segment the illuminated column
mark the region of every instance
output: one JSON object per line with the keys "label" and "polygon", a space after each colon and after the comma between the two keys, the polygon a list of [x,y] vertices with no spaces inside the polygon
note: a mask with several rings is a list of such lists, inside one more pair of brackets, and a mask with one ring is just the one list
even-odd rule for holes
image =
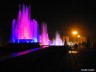
{"label": "illuminated column", "polygon": [[78,43],[80,43],[80,35],[76,36],[78,37]]}
{"label": "illuminated column", "polygon": [[77,31],[73,31],[72,33],[74,36],[74,44],[76,40],[75,37],[78,32]]}

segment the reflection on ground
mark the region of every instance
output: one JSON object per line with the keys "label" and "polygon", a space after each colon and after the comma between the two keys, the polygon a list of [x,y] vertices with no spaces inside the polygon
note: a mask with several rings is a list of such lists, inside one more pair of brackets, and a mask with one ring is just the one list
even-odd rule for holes
{"label": "reflection on ground", "polygon": [[70,54],[74,54],[79,52],[75,50],[71,50],[67,52]]}
{"label": "reflection on ground", "polygon": [[20,56],[34,52],[39,50],[43,48],[35,48],[33,49],[25,50],[20,52],[16,52],[9,54],[0,56],[0,61],[1,61],[14,57]]}

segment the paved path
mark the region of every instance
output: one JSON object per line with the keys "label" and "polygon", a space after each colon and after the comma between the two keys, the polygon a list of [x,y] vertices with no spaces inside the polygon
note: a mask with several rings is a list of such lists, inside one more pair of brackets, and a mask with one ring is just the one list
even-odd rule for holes
{"label": "paved path", "polygon": [[[14,58],[11,58],[7,60],[0,62],[0,64],[2,67],[1,69],[5,70],[9,70],[12,71],[12,69],[10,68],[12,68],[17,71],[20,69],[25,70],[27,70],[27,72],[33,72],[31,71],[35,72],[39,70],[41,72],[41,71],[46,72],[56,72],[54,71],[61,72],[77,72],[82,70],[80,69],[95,69],[96,65],[95,60],[96,62],[95,54],[93,50],[91,49],[80,49],[80,48],[77,50],[72,50],[67,52],[66,48],[65,50],[64,47],[48,47],[50,48],[46,48],[38,50],[38,51],[23,55],[24,56],[18,56]],[[10,69],[7,69],[8,68]]]}

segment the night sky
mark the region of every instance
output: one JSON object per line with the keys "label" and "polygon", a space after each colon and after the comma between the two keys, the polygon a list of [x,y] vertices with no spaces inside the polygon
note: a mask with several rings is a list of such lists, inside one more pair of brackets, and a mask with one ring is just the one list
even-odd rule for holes
{"label": "night sky", "polygon": [[15,18],[17,18],[17,16],[19,8],[19,4],[21,4],[22,6],[23,3],[27,5],[30,5],[31,7],[31,17],[32,19],[36,19],[38,21],[39,25],[43,22],[46,22],[48,26],[48,30],[49,36],[51,39],[55,36],[56,31],[60,31],[58,32],[62,35],[61,36],[65,35],[72,36],[71,31],[75,29],[76,31],[77,29],[80,34],[80,35],[85,36],[89,36],[93,38],[95,38],[96,36],[95,19],[96,15],[94,14],[96,14],[95,9],[96,9],[95,4],[95,2],[89,2],[91,1],[87,2],[88,1],[84,2],[84,1],[81,2],[77,0],[77,2],[75,1],[64,1],[66,2],[62,1],[60,3],[60,0],[58,1],[43,1],[39,0],[41,1],[31,0],[25,0],[27,1],[21,0],[6,1],[2,0],[4,1],[0,2],[0,40],[3,41],[8,41],[10,39],[11,35],[11,30],[12,20]]}

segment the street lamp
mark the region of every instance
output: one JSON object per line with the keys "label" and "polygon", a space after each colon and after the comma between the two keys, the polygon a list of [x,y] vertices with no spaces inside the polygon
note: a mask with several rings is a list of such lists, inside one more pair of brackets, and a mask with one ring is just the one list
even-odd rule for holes
{"label": "street lamp", "polygon": [[80,35],[76,36],[79,38],[80,38]]}
{"label": "street lamp", "polygon": [[80,40],[80,35],[76,36],[78,37],[78,44],[80,42],[79,38]]}
{"label": "street lamp", "polygon": [[75,41],[75,36],[78,32],[77,31],[73,31],[72,33],[74,36],[74,43]]}
{"label": "street lamp", "polygon": [[74,36],[75,35],[77,34],[77,31],[74,31],[72,32]]}

